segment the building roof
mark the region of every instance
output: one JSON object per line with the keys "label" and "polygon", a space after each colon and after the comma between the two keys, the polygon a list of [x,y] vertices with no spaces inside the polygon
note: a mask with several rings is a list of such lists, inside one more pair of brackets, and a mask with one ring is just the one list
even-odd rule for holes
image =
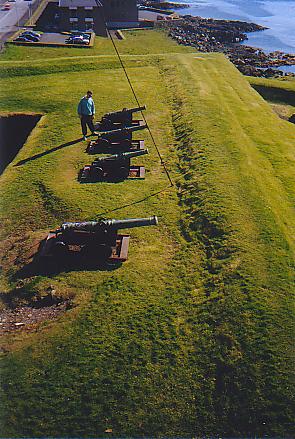
{"label": "building roof", "polygon": [[101,6],[103,5],[99,2],[101,1],[93,0],[59,0],[59,7],[96,7]]}

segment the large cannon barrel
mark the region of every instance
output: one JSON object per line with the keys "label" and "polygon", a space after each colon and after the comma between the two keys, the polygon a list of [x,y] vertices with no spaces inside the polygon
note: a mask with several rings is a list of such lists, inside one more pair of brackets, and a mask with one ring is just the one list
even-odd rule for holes
{"label": "large cannon barrel", "polygon": [[93,164],[106,161],[119,161],[128,159],[132,159],[134,157],[141,156],[149,153],[148,149],[143,149],[145,150],[129,151],[120,153],[98,158],[95,160],[94,160]]}
{"label": "large cannon barrel", "polygon": [[116,220],[115,219],[107,220],[103,221],[108,224],[108,226],[114,229],[123,229],[139,227],[147,226],[156,225],[158,224],[158,220],[157,216],[150,216],[152,217],[144,218],[136,218],[132,219]]}
{"label": "large cannon barrel", "polygon": [[136,125],[127,127],[123,127],[123,128],[106,131],[102,131],[99,135],[100,138],[110,138],[119,135],[129,134],[129,133],[145,129],[148,126],[145,124],[143,125]]}
{"label": "large cannon barrel", "polygon": [[100,223],[95,221],[88,221],[86,222],[67,222],[62,224],[58,230],[58,231],[62,232],[69,231],[77,230],[84,231],[95,231],[95,230]]}
{"label": "large cannon barrel", "polygon": [[63,223],[58,231],[62,232],[71,231],[85,231],[94,232],[97,230],[105,229],[106,231],[109,229],[115,230],[145,226],[156,225],[158,224],[158,220],[156,216],[150,216],[152,217],[144,218],[126,219],[120,220],[110,219],[106,220],[83,222],[69,222]]}
{"label": "large cannon barrel", "polygon": [[113,112],[106,113],[103,117],[111,119],[109,118],[111,118],[123,115],[127,113],[128,114],[132,114],[136,112],[142,111],[146,109],[146,105],[132,108],[123,108],[122,110]]}

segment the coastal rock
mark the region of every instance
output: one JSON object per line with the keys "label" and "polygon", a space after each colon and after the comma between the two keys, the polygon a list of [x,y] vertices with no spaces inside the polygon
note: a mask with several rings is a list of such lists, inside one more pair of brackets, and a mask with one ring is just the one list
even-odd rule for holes
{"label": "coastal rock", "polygon": [[174,39],[180,44],[194,47],[201,52],[224,52],[230,60],[243,74],[248,75],[262,77],[277,77],[285,75],[291,76],[295,76],[295,74],[291,73],[284,74],[284,72],[277,69],[283,65],[295,65],[295,55],[288,54],[278,51],[273,52],[269,54],[264,53],[261,49],[239,44],[247,40],[247,33],[260,31],[267,28],[256,24],[240,21],[207,19],[185,15],[179,20],[164,22],[157,25],[166,28],[170,37]]}
{"label": "coastal rock", "polygon": [[163,1],[151,0],[143,0],[138,3],[143,6],[166,10],[176,9],[180,9],[189,8],[189,6],[188,4],[180,3],[176,3]]}
{"label": "coastal rock", "polygon": [[295,124],[295,113],[293,114],[292,114],[288,120],[290,122],[294,124]]}

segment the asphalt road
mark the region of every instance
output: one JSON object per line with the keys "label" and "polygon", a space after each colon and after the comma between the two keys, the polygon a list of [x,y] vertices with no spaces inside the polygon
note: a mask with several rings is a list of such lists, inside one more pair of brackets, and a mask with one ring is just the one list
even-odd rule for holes
{"label": "asphalt road", "polygon": [[[0,0],[0,41],[6,41],[9,36],[16,31],[22,26],[31,15],[31,14],[36,8],[39,4],[41,0],[24,1],[26,0],[17,0],[14,2],[8,2],[8,0]],[[10,3],[10,10],[6,11],[2,10],[4,4]]]}

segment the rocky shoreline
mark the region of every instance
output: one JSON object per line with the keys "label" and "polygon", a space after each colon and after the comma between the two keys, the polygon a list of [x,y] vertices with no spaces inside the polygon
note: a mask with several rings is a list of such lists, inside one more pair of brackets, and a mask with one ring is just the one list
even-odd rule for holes
{"label": "rocky shoreline", "polygon": [[189,5],[187,4],[180,3],[176,3],[165,1],[145,0],[143,0],[138,3],[143,6],[155,8],[159,9],[168,10],[180,9],[189,8]]}
{"label": "rocky shoreline", "polygon": [[265,30],[266,28],[257,24],[239,21],[208,19],[186,15],[177,20],[167,20],[159,24],[159,26],[166,28],[170,36],[180,44],[194,47],[201,52],[222,52],[226,54],[230,60],[243,74],[258,77],[270,77],[291,76],[295,77],[295,74],[290,72],[286,73],[279,69],[280,66],[291,65],[295,65],[295,54],[287,54],[278,51],[267,54],[258,48],[239,44],[247,40],[247,33]]}

